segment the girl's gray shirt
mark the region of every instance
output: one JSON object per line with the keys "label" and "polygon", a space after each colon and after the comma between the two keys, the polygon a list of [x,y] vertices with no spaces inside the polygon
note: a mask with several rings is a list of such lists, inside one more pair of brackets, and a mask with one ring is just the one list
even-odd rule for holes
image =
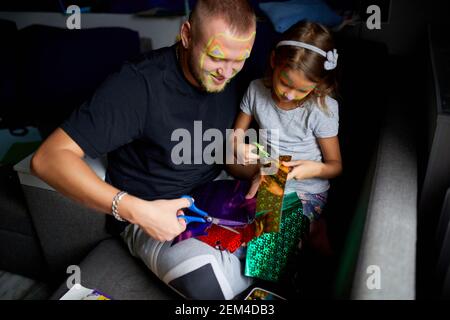
{"label": "girl's gray shirt", "polygon": [[[251,82],[241,103],[240,108],[245,114],[253,116],[261,129],[267,129],[259,131],[259,143],[265,145],[272,157],[276,158],[280,155],[291,155],[293,160],[305,160],[322,161],[322,155],[317,139],[337,136],[339,124],[338,105],[337,101],[327,96],[325,100],[327,111],[323,111],[319,106],[317,101],[309,100],[300,107],[289,110],[280,109],[272,98],[271,89],[264,86],[262,79],[258,79]],[[285,193],[296,192],[311,193],[315,194],[329,190],[329,183],[327,179],[314,178],[303,180],[289,180],[286,185]]]}

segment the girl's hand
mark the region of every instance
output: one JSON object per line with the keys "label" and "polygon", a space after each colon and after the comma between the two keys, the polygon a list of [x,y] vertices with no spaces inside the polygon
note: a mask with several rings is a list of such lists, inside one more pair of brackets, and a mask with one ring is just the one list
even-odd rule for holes
{"label": "girl's hand", "polygon": [[293,160],[295,161],[283,162],[281,163],[287,167],[291,167],[291,169],[287,176],[287,179],[295,179],[300,180],[312,178],[321,176],[321,173],[323,169],[324,165],[322,162],[306,160]]}
{"label": "girl's hand", "polygon": [[238,143],[236,146],[236,157],[239,165],[240,164],[246,165],[253,164],[257,164],[259,157],[255,151],[256,151],[257,147],[253,145],[242,143]]}
{"label": "girl's hand", "polygon": [[262,181],[262,177],[260,172],[258,172],[252,179],[250,188],[245,197],[246,199],[250,199],[254,197],[255,196]]}
{"label": "girl's hand", "polygon": [[250,188],[245,197],[246,199],[250,199],[254,197],[258,191],[260,186],[263,185],[268,191],[277,196],[283,196],[284,189],[283,191],[283,189],[279,184],[274,177],[274,176],[265,175],[260,172],[254,176],[252,180]]}

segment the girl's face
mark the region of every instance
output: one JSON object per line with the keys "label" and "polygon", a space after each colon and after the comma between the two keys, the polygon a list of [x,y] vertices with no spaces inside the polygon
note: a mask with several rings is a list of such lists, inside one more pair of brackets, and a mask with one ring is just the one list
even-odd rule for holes
{"label": "girl's face", "polygon": [[284,66],[278,66],[274,68],[272,83],[275,101],[283,107],[296,106],[302,100],[307,97],[309,93],[313,91],[317,84],[308,80],[302,71],[298,70],[294,70]]}

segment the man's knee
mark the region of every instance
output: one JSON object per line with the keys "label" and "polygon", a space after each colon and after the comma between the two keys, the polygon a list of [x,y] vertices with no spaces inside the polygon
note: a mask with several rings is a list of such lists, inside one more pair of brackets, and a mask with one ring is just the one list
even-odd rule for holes
{"label": "man's knee", "polygon": [[[235,275],[240,273],[240,263],[225,266],[222,261],[221,263],[214,254],[202,254],[186,259],[175,265],[163,276],[162,280],[182,295],[188,299],[231,299],[237,294],[241,287],[245,285],[242,277],[236,277]],[[231,271],[225,273],[225,269]]]}

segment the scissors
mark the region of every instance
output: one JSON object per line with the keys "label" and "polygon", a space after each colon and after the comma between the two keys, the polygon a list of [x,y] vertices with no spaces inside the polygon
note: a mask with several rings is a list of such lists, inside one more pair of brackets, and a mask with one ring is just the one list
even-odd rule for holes
{"label": "scissors", "polygon": [[190,196],[188,195],[184,195],[180,198],[185,198],[189,200],[191,204],[186,208],[196,213],[201,216],[200,217],[184,215],[177,216],[180,218],[183,218],[186,222],[187,225],[191,222],[210,223],[211,223],[238,234],[240,234],[239,232],[229,227],[220,224],[220,220],[216,218],[212,217],[206,212],[196,207],[194,203],[194,199]]}
{"label": "scissors", "polygon": [[266,159],[276,162],[277,164],[279,163],[279,159],[276,159],[269,154],[265,149],[264,151],[264,146],[256,142],[253,142],[253,145],[255,145],[257,149],[261,156],[262,156]]}

